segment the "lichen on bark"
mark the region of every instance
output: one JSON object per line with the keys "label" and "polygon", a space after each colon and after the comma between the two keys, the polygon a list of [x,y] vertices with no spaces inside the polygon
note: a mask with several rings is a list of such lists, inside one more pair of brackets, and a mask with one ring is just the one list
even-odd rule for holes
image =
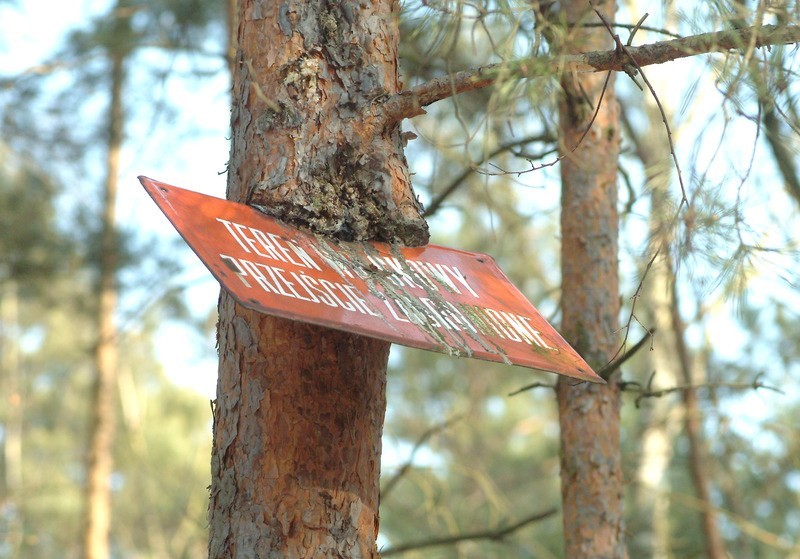
{"label": "lichen on bark", "polygon": [[248,122],[234,133],[230,168],[239,174],[240,192],[229,192],[229,197],[239,197],[282,220],[310,228],[316,232],[348,240],[379,240],[415,246],[428,243],[428,228],[422,216],[422,208],[412,190],[399,123],[387,121],[375,107],[381,100],[401,90],[397,70],[397,23],[396,2],[385,1],[359,5],[321,0],[302,2],[254,2],[241,21],[241,52],[235,76],[236,102],[234,117]]}

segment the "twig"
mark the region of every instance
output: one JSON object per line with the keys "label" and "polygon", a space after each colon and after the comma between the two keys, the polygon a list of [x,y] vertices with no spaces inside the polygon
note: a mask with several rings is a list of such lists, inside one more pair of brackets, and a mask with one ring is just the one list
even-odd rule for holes
{"label": "twig", "polygon": [[530,524],[549,518],[557,513],[557,509],[551,509],[546,511],[534,514],[513,524],[493,530],[486,530],[433,538],[386,548],[380,551],[381,557],[386,557],[403,553],[414,550],[418,550],[441,545],[450,545],[464,541],[473,540],[485,540],[500,541],[510,534]]}
{"label": "twig", "polygon": [[[625,329],[625,334],[620,347],[610,361],[614,361],[623,350],[627,342],[630,332],[631,323],[635,320],[639,322],[638,318],[635,315],[635,309],[643,288],[645,280],[660,251],[659,247],[655,252],[647,264],[644,272],[636,289],[635,293],[631,296],[632,302],[631,310],[626,324],[621,329]],[[653,329],[645,328],[649,332],[654,331]]]}
{"label": "twig", "polygon": [[529,390],[537,388],[547,388],[555,390],[557,385],[553,384],[539,382],[535,382],[524,386],[508,394],[508,396],[513,396],[523,392]]}
{"label": "twig", "polygon": [[418,438],[407,459],[397,471],[381,488],[381,497],[384,502],[388,495],[402,478],[411,469],[416,454],[419,450],[431,437],[447,428],[461,419],[464,415],[457,415],[430,427]]}
{"label": "twig", "polygon": [[[623,364],[640,350],[648,339],[652,339],[655,329],[650,329],[646,335],[621,357],[615,361],[611,361],[596,373],[605,380]],[[524,386],[508,394],[508,396],[513,396],[532,389],[539,388],[546,388],[555,389],[557,385],[539,382],[535,382]],[[629,385],[633,383],[619,383]]]}
{"label": "twig", "polygon": [[606,76],[596,107],[591,119],[587,125],[581,136],[573,147],[567,152],[563,153],[547,163],[536,165],[530,160],[530,169],[518,171],[508,171],[500,169],[497,173],[492,173],[484,171],[479,171],[483,174],[493,176],[514,174],[518,176],[553,166],[578,149],[586,137],[597,117],[610,80],[611,72],[609,71]]}
{"label": "twig", "polygon": [[649,339],[651,342],[651,350],[652,348],[652,340],[655,332],[655,328],[649,330],[630,350],[625,352],[623,356],[618,359],[609,362],[597,372],[597,375],[607,380],[611,374],[621,367],[624,363],[636,354],[645,344]]}
{"label": "twig", "polygon": [[[666,29],[649,26],[641,25],[644,18],[637,24],[627,24],[616,22],[612,23],[613,28],[618,28],[632,30],[632,34],[636,30],[640,30],[647,31],[664,35],[678,39],[682,38],[682,35],[670,31]],[[604,25],[599,22],[586,22],[581,24],[581,27],[599,27]],[[647,13],[644,17],[647,17]]]}
{"label": "twig", "polygon": [[[619,174],[627,190],[628,198],[621,213],[623,218],[630,215],[632,213],[634,205],[638,199],[635,192],[630,175],[626,169],[622,165],[618,165]],[[622,111],[623,115],[624,111]]]}
{"label": "twig", "polygon": [[632,44],[633,39],[637,31],[642,28],[642,26],[645,20],[649,15],[649,13],[645,13],[635,25],[630,32],[629,37],[625,45],[629,47],[633,45]]}

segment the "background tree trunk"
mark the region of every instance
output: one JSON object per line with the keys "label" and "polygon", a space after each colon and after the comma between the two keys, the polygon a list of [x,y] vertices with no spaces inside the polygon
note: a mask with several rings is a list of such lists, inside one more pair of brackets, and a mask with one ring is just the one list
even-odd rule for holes
{"label": "background tree trunk", "polygon": [[[618,347],[619,303],[617,250],[618,242],[617,187],[616,182],[619,147],[618,108],[614,93],[614,75],[610,77],[596,120],[591,123],[595,108],[600,101],[605,76],[565,74],[562,80],[563,95],[560,104],[560,149],[566,156],[561,163],[562,193],[561,232],[563,335],[594,368],[598,369],[607,363]],[[561,466],[565,556],[574,559],[593,557],[619,558],[626,557],[622,508],[622,480],[620,446],[620,391],[616,372],[605,385],[580,384],[560,376],[557,389],[561,432]],[[564,48],[574,53],[608,48],[611,39],[605,29],[574,26],[564,41]],[[562,12],[569,24],[597,18],[584,1],[562,2]],[[597,6],[611,22],[616,8],[615,2],[605,2]],[[591,129],[577,150],[570,153],[590,124]]]}
{"label": "background tree trunk", "polygon": [[[684,407],[684,426],[690,447],[689,454],[689,468],[697,498],[702,502],[703,507],[700,513],[704,537],[704,543],[708,559],[723,559],[728,556],[719,527],[718,515],[711,499],[711,477],[709,470],[711,463],[708,458],[708,450],[702,424],[703,415],[696,391],[690,389],[681,391]],[[670,275],[671,317],[676,343],[676,353],[679,361],[684,385],[693,385],[701,382],[695,376],[690,354],[686,344],[684,323],[680,313],[675,273],[669,260],[668,269]]]}
{"label": "background tree trunk", "polygon": [[[653,101],[644,107],[650,124],[647,134],[637,134],[629,119],[625,118],[625,125],[634,145],[635,152],[645,168],[651,191],[651,226],[652,250],[660,250],[660,256],[653,264],[648,279],[648,299],[653,310],[654,323],[658,333],[653,352],[653,363],[658,381],[653,383],[654,388],[680,385],[689,386],[705,382],[696,375],[685,337],[685,326],[680,311],[677,274],[673,263],[674,223],[676,208],[670,204],[668,189],[672,167],[663,155],[669,152],[669,145],[662,127],[662,115]],[[699,512],[707,558],[721,559],[727,556],[719,525],[718,515],[711,501],[711,478],[707,444],[703,429],[703,413],[695,390],[683,390],[682,394],[683,406],[683,425],[689,444],[689,471],[697,497],[704,507]],[[674,404],[655,402],[652,406],[655,411],[668,406],[661,413],[664,421],[652,421],[647,434],[643,439],[643,449],[658,435],[659,424],[662,428],[662,440],[666,441],[664,457],[668,463],[674,443],[676,410]],[[670,540],[667,527],[660,528],[654,523],[658,537],[653,556],[668,557],[667,545]],[[648,489],[652,494],[658,486],[661,495],[653,495],[660,507],[667,507],[669,480],[651,479],[654,484]],[[665,514],[659,522],[664,523],[668,520]],[[672,112],[667,104],[668,119]],[[667,464],[662,466],[665,473]]]}
{"label": "background tree trunk", "polygon": [[113,465],[113,447],[116,427],[115,396],[118,355],[118,334],[114,315],[117,304],[116,270],[117,264],[116,202],[124,120],[122,102],[125,54],[113,53],[110,57],[111,65],[111,76],[106,177],[100,242],[99,283],[97,314],[97,341],[94,353],[95,371],[89,440],[89,455],[86,496],[86,525],[84,537],[85,555],[87,559],[105,559],[110,557],[109,538],[111,519],[111,492],[110,481]]}
{"label": "background tree trunk", "polygon": [[0,335],[0,402],[3,402],[2,421],[2,455],[0,455],[0,506],[11,512],[7,516],[4,541],[11,557],[17,555],[22,544],[23,532],[23,510],[20,505],[23,476],[23,414],[24,404],[20,353],[18,345],[20,328],[19,319],[19,292],[16,280],[12,278],[0,281],[0,324],[2,328]]}
{"label": "background tree trunk", "polygon": [[[646,182],[650,195],[651,250],[662,249],[660,257],[653,261],[643,286],[643,300],[646,301],[646,325],[656,329],[655,339],[647,356],[642,356],[646,362],[644,383],[656,390],[677,386],[680,378],[679,364],[675,359],[675,343],[671,315],[672,302],[671,293],[672,276],[667,262],[671,238],[670,223],[676,210],[670,205],[668,195],[673,162],[668,160],[669,148],[660,113],[653,103],[646,102],[645,110],[649,118],[648,127],[637,134],[625,109],[621,111],[622,120],[635,151],[645,170]],[[673,556],[670,520],[670,494],[672,483],[669,474],[677,436],[682,424],[681,412],[670,399],[660,398],[651,400],[641,408],[643,430],[638,458],[636,495],[637,521],[628,527],[634,531],[640,549],[651,553],[653,559],[667,559]],[[652,380],[648,378],[652,371],[656,372]]]}
{"label": "background tree trunk", "polygon": [[[224,292],[220,296],[218,333],[220,364],[215,412],[210,513],[210,557],[377,557],[380,454],[385,401],[386,368],[390,343],[255,313],[239,306]],[[374,100],[399,91],[397,71],[397,3],[388,0],[358,5],[314,1],[287,3],[244,0],[239,5],[238,50],[234,64],[231,155],[229,164],[228,199],[260,205],[266,212],[326,234],[349,239],[378,238],[416,244],[427,242],[427,229],[410,186],[398,124],[383,128],[365,116]]]}

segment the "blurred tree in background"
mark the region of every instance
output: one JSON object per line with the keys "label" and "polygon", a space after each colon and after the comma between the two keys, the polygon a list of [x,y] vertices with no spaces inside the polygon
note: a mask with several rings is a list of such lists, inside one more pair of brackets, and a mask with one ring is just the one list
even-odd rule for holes
{"label": "blurred tree in background", "polygon": [[[121,0],[77,29],[68,30],[63,48],[50,59],[4,81],[3,125],[9,152],[27,168],[46,178],[49,189],[21,174],[4,210],[14,212],[21,191],[23,201],[36,200],[45,222],[74,255],[67,268],[62,261],[69,253],[51,247],[48,256],[58,265],[36,279],[47,284],[46,297],[28,297],[40,310],[34,313],[14,287],[26,278],[13,268],[9,269],[7,300],[15,296],[13,316],[40,315],[42,324],[32,324],[47,334],[37,349],[52,362],[8,383],[9,398],[16,402],[15,429],[18,440],[12,471],[17,485],[9,496],[9,554],[49,554],[103,559],[122,549],[146,546],[155,557],[196,556],[198,532],[204,525],[194,506],[199,486],[188,489],[183,480],[203,481],[205,457],[196,450],[208,447],[200,413],[205,406],[164,383],[153,355],[153,337],[161,319],[177,308],[167,296],[133,312],[135,326],[118,327],[125,314],[119,302],[135,290],[148,290],[176,272],[167,252],[121,229],[117,219],[119,183],[127,123],[149,115],[155,124],[170,107],[152,91],[132,86],[165,85],[173,76],[176,57],[216,47],[219,68],[224,66],[222,7],[213,2],[130,2]],[[36,420],[40,385],[49,386],[50,398],[68,394],[67,422],[50,417],[51,431],[58,427],[58,438],[39,442],[48,453],[57,447],[72,456],[36,455],[38,434],[24,419]],[[41,248],[36,244],[11,242],[42,234],[31,207],[10,228],[9,243],[18,253]],[[48,523],[53,533],[45,534],[36,513],[49,510],[67,515],[63,524]],[[151,482],[171,473],[181,482],[167,495]],[[49,506],[36,508],[25,498],[31,493],[44,493]],[[124,444],[115,444],[118,408],[123,411]],[[41,463],[69,468],[55,476],[31,465]],[[26,370],[24,353],[16,348],[13,369]],[[52,357],[49,341],[53,335],[64,350]],[[131,516],[121,504],[138,503]],[[153,433],[149,428],[158,424],[169,430]],[[23,339],[7,338],[9,348]],[[126,286],[122,275],[127,272],[132,281]],[[216,42],[207,33],[217,27]],[[171,420],[172,413],[184,418],[180,421]],[[85,188],[94,181],[99,190]],[[118,495],[112,508],[111,492]],[[63,378],[51,378],[58,371]]]}
{"label": "blurred tree in background", "polygon": [[[797,53],[794,45],[760,48],[748,43],[735,53],[704,56],[644,69],[663,107],[622,73],[616,79],[623,126],[619,178],[621,314],[619,340],[627,335],[627,349],[643,338],[644,347],[622,365],[622,453],[627,547],[630,557],[717,557],[721,548],[737,558],[800,557],[800,438],[797,433],[800,331],[798,185]],[[177,81],[190,91],[226,74],[223,3],[171,1],[100,5],[78,29],[62,29],[63,48],[28,68],[0,69],[2,134],[0,188],[0,443],[0,557],[79,557],[94,351],[97,343],[98,284],[112,69],[109,54],[124,46],[125,142],[144,142],[162,128],[172,131],[174,144],[160,147],[191,164],[198,154],[177,149],[202,124],[185,122],[194,100],[174,94]],[[404,551],[404,557],[563,557],[559,479],[559,431],[554,392],[546,387],[509,394],[533,382],[553,383],[549,375],[395,347],[390,361],[385,428],[381,541],[385,550],[449,536],[456,542]],[[463,94],[435,105],[406,128],[418,136],[406,148],[416,188],[428,210],[434,243],[490,253],[535,305],[558,326],[561,320],[558,164],[531,171],[557,157],[557,78],[521,79],[509,68],[507,78],[492,88]],[[142,235],[136,223],[114,224],[119,355],[113,386],[119,432],[112,475],[111,554],[120,557],[197,557],[205,554],[210,410],[201,395],[176,385],[153,351],[160,325],[169,318],[189,318],[181,286],[165,279],[176,271],[157,255],[166,241]],[[548,53],[561,28],[549,4],[533,2],[408,2],[402,3],[401,58],[406,86],[471,67]],[[797,2],[749,3],[719,1],[681,4],[620,2],[616,20],[623,44],[645,11],[651,14],[636,32],[633,44],[752,25],[798,25]],[[16,46],[0,15],[0,50],[9,59]],[[682,193],[660,111],[668,120],[684,184]],[[496,540],[486,534],[539,515],[544,516]],[[187,302],[211,312],[214,300]],[[125,42],[111,28],[126,21]],[[19,9],[12,4],[0,7],[1,15]],[[599,18],[584,23],[603,29]]]}

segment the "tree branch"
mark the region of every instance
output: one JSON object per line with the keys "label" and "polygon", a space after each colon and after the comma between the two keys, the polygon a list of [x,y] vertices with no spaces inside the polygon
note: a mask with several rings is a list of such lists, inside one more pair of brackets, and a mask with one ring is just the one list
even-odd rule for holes
{"label": "tree branch", "polygon": [[[632,357],[644,346],[647,341],[652,339],[655,329],[649,329],[646,335],[621,357],[606,364],[604,367],[597,371],[597,374],[604,379],[608,379],[613,372],[623,365],[626,361]],[[526,391],[537,388],[546,388],[555,389],[556,385],[540,382],[536,382],[524,386],[508,394],[508,396],[513,396]],[[622,383],[628,385],[635,385],[638,383]],[[619,350],[616,355],[619,355]]]}
{"label": "tree branch", "polygon": [[506,536],[532,523],[540,521],[550,517],[557,513],[557,509],[551,509],[543,512],[537,513],[510,525],[492,530],[477,531],[430,539],[417,542],[413,542],[383,549],[380,553],[381,557],[386,557],[420,549],[442,545],[451,545],[462,541],[473,540],[492,540],[496,541],[501,540]]}
{"label": "tree branch", "polygon": [[416,454],[423,445],[433,436],[443,431],[461,419],[463,415],[459,414],[429,428],[419,437],[411,451],[409,457],[397,471],[381,488],[380,492],[382,501],[385,501],[388,495],[412,466]]}
{"label": "tree branch", "polygon": [[[551,56],[501,63],[463,71],[429,81],[413,88],[390,96],[382,105],[385,120],[389,123],[424,114],[424,107],[453,95],[490,86],[502,76],[513,75],[526,78],[541,77],[566,72],[624,71],[630,59],[616,49],[604,51],[596,51],[575,55]],[[766,25],[761,26],[707,33],[673,40],[663,41],[626,49],[639,67],[663,63],[695,55],[743,49],[754,43],[756,48],[767,46],[800,42],[800,26],[792,25],[785,26]]]}
{"label": "tree branch", "polygon": [[535,382],[524,386],[508,394],[509,397],[522,393],[522,392],[538,388],[546,388],[554,390],[557,388],[555,384],[539,382]]}
{"label": "tree branch", "polygon": [[[615,42],[617,51],[624,54],[632,63],[635,68],[627,67],[625,71],[638,87],[643,88],[635,81],[635,76],[638,71],[649,90],[660,112],[666,132],[670,150],[676,170],[682,196],[679,209],[684,205],[688,205],[688,200],[686,194],[686,190],[677,156],[675,150],[673,142],[672,135],[667,116],[660,100],[654,88],[646,76],[643,69],[631,52],[627,45],[623,45],[618,35],[614,33],[611,25],[602,13],[594,7],[593,3],[589,0],[590,5],[605,26]],[[636,29],[634,29],[629,37],[628,46],[632,40]],[[639,21],[639,25],[643,22],[647,15],[646,13]]]}
{"label": "tree branch", "polygon": [[642,386],[639,382],[620,382],[620,388],[624,391],[630,391],[638,393],[635,402],[635,407],[639,407],[642,399],[649,398],[659,398],[676,392],[693,391],[704,388],[727,388],[735,390],[753,390],[764,389],[784,394],[782,390],[776,387],[765,384],[760,380],[761,374],[757,375],[752,382],[727,383],[715,382],[696,384],[689,384],[676,386],[657,390],[653,390],[651,386],[655,374],[652,374],[646,386]]}
{"label": "tree branch", "polygon": [[483,165],[490,160],[506,151],[534,142],[554,142],[555,139],[546,134],[539,134],[521,139],[512,141],[501,145],[486,155],[479,163],[468,166],[454,179],[434,198],[429,206],[424,213],[424,217],[428,217],[434,214],[441,206],[466,180],[477,168]]}
{"label": "tree branch", "polygon": [[631,349],[627,351],[620,357],[615,360],[612,360],[603,367],[597,372],[598,375],[605,379],[609,378],[611,374],[621,367],[625,362],[636,354],[645,344],[649,339],[651,342],[651,350],[652,348],[652,339],[655,332],[655,328],[651,328]]}

